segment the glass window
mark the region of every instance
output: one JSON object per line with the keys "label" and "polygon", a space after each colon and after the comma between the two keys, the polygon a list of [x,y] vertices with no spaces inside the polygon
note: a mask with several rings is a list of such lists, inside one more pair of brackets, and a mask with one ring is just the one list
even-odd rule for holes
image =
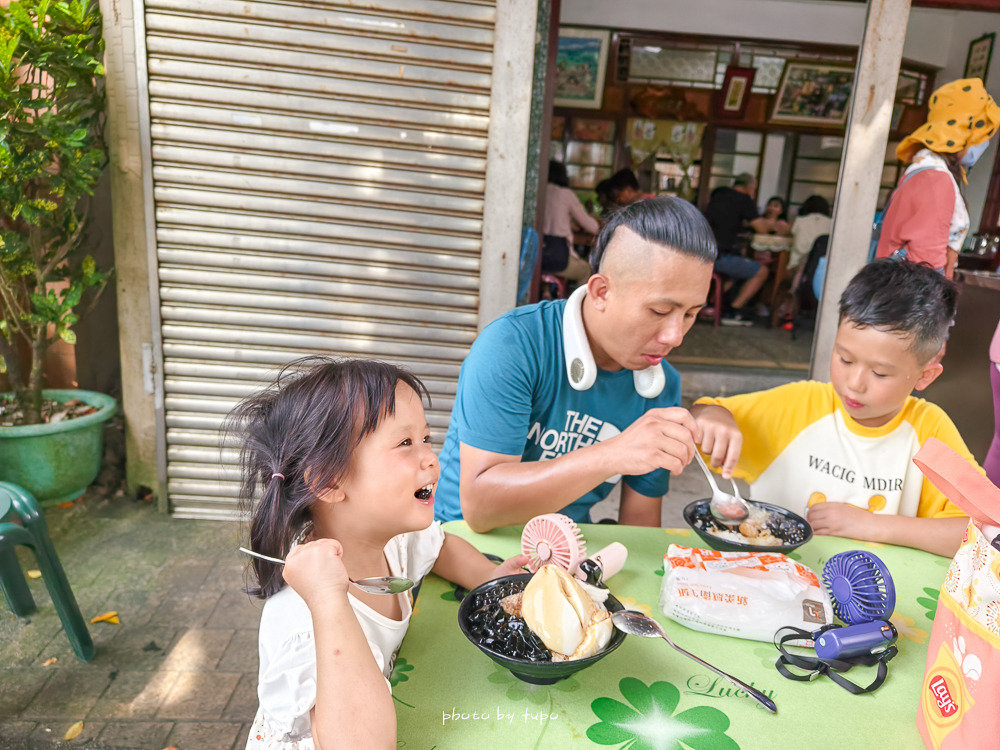
{"label": "glass window", "polygon": [[696,83],[714,85],[717,50],[683,49],[653,46],[633,46],[629,74],[630,79],[641,79],[661,81]]}
{"label": "glass window", "polygon": [[720,129],[716,131],[715,148],[710,167],[709,190],[722,186],[730,186],[734,177],[742,173],[758,174],[764,137],[760,132],[730,129]]}
{"label": "glass window", "polygon": [[785,62],[785,57],[754,55],[753,60],[753,67],[757,68],[752,87],[752,91],[758,92],[775,93],[779,85]]}
{"label": "glass window", "polygon": [[762,147],[763,137],[760,132],[748,131],[737,131],[736,140],[736,152],[741,153],[749,153],[760,154]]}

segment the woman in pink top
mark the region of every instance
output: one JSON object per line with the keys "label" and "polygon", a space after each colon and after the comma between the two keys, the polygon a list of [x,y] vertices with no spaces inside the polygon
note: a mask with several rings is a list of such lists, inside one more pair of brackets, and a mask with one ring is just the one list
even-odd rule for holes
{"label": "woman in pink top", "polygon": [[589,262],[580,257],[573,249],[574,224],[582,230],[591,234],[597,234],[599,227],[597,220],[586,212],[577,196],[568,186],[566,167],[558,161],[550,161],[545,200],[545,213],[543,225],[542,271],[556,273],[570,280],[584,281],[592,274]]}
{"label": "woman in pink top", "polygon": [[914,262],[927,264],[952,278],[959,251],[969,228],[970,220],[962,189],[966,183],[965,170],[971,167],[985,150],[1000,126],[1000,109],[985,89],[980,78],[956,80],[942,86],[932,94],[927,122],[901,142],[896,151],[898,158],[908,166],[886,209],[876,254],[879,258],[900,255]]}

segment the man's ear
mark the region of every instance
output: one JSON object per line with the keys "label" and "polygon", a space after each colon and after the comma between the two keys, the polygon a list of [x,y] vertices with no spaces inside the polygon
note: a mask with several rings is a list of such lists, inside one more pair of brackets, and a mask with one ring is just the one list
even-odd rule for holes
{"label": "man's ear", "polygon": [[610,289],[610,282],[607,276],[601,273],[595,273],[587,280],[587,296],[591,303],[597,310],[602,311],[606,308]]}
{"label": "man's ear", "polygon": [[918,378],[913,388],[918,391],[922,391],[935,381],[939,377],[943,371],[943,365],[941,364],[945,351],[945,345],[942,346],[938,353],[929,361],[924,365]]}

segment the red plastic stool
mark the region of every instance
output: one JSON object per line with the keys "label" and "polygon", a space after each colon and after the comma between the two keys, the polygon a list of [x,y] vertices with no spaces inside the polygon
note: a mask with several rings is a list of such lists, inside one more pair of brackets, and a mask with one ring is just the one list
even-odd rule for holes
{"label": "red plastic stool", "polygon": [[702,313],[711,312],[713,316],[713,326],[720,326],[723,308],[724,288],[725,277],[721,274],[717,272],[712,272],[713,286],[712,299],[710,303],[711,307],[707,305],[702,309]]}

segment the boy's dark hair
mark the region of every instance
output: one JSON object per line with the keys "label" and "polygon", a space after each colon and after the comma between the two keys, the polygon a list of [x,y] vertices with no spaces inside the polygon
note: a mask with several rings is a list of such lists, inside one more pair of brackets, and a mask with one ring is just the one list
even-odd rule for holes
{"label": "boy's dark hair", "polygon": [[565,165],[558,161],[554,160],[550,160],[547,181],[558,186],[565,187],[569,187],[568,175]]}
{"label": "boy's dark hair", "polygon": [[927,265],[912,263],[902,259],[884,258],[864,266],[848,284],[840,299],[840,321],[849,320],[858,327],[872,327],[880,330],[912,336],[911,348],[920,363],[925,364],[938,353],[948,337],[948,330],[955,318],[958,290],[955,284]]}
{"label": "boy's dark hair", "polygon": [[645,240],[668,246],[684,254],[699,258],[708,263],[713,263],[717,255],[716,240],[704,216],[688,201],[676,197],[663,196],[655,198],[641,200],[615,210],[601,229],[591,255],[592,269],[599,273],[608,244],[619,227],[626,227]]}
{"label": "boy's dark hair", "polygon": [[[297,534],[311,518],[311,509],[317,494],[341,481],[349,471],[352,455],[362,439],[374,431],[384,417],[394,414],[396,385],[402,381],[430,403],[428,391],[415,375],[394,365],[373,360],[308,357],[287,364],[268,387],[242,401],[226,418],[226,435],[240,442],[241,508],[250,518],[249,545],[251,550],[284,560]],[[257,582],[247,588],[249,593],[265,600],[284,586],[280,566],[254,557],[249,563]],[[258,485],[263,489],[258,499]]]}
{"label": "boy's dark hair", "polygon": [[821,214],[829,217],[831,214],[831,209],[828,201],[822,196],[814,194],[808,197],[801,205],[797,215],[803,217],[813,214]]}

